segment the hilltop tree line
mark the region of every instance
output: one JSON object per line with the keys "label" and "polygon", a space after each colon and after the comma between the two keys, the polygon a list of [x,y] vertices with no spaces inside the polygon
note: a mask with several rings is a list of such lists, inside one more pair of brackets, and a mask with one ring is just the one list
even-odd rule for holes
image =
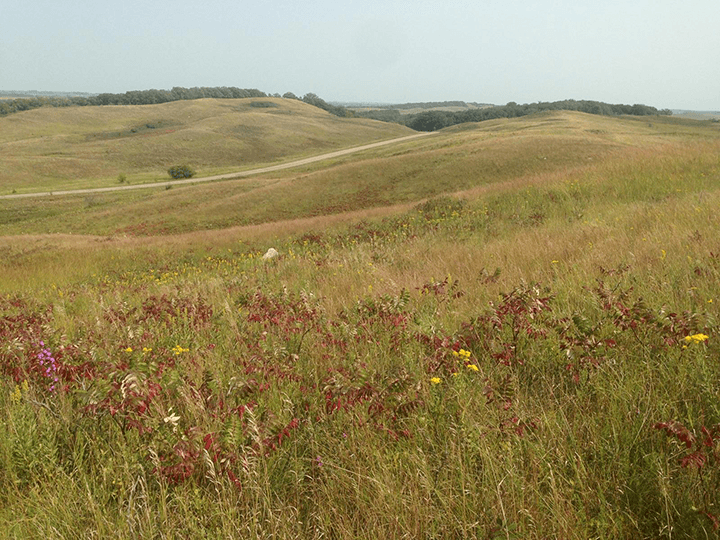
{"label": "hilltop tree line", "polygon": [[433,131],[461,123],[481,121],[498,118],[513,118],[549,110],[569,110],[609,116],[624,115],[671,115],[671,111],[667,109],[661,110],[645,105],[610,104],[601,102],[568,100],[553,102],[541,102],[521,105],[511,102],[503,106],[492,106],[468,109],[455,112],[439,110],[430,110],[414,114],[401,114],[400,108],[427,108],[439,106],[466,106],[465,102],[435,102],[407,104],[359,112],[350,111],[345,107],[328,103],[314,93],[309,93],[300,98],[291,92],[269,95],[257,89],[242,89],[234,87],[197,87],[191,88],[175,87],[171,90],[154,90],[131,91],[121,94],[103,93],[96,95],[66,96],[51,96],[39,95],[34,97],[0,100],[0,116],[41,107],[56,107],[159,104],[175,101],[208,98],[225,99],[279,97],[299,100],[322,109],[339,117],[349,117],[358,116],[388,122],[403,124],[417,131]]}
{"label": "hilltop tree line", "polygon": [[[334,105],[328,103],[314,93],[308,93],[300,100],[304,102],[317,107],[337,116],[342,117],[347,117],[354,116],[354,114],[346,108],[342,106]],[[301,99],[290,92],[286,92],[282,97],[292,99]]]}
{"label": "hilltop tree line", "polygon": [[13,113],[43,107],[101,106],[108,105],[137,105],[156,104],[182,100],[189,100],[205,98],[239,98],[268,97],[265,93],[255,89],[243,89],[232,87],[197,87],[191,88],[175,87],[171,90],[159,90],[155,89],[138,91],[129,91],[121,94],[105,93],[87,96],[40,96],[7,100],[0,100],[0,117]]}
{"label": "hilltop tree line", "polygon": [[549,110],[568,110],[608,116],[627,115],[643,116],[648,115],[672,115],[669,109],[659,110],[654,107],[638,104],[633,105],[611,104],[594,101],[586,101],[566,100],[554,102],[542,102],[520,105],[512,101],[506,105],[464,110],[455,112],[438,110],[430,110],[415,114],[403,115],[396,109],[380,109],[355,113],[359,116],[379,120],[400,123],[418,131],[434,131],[454,125],[469,122],[477,122],[499,118],[514,118]]}
{"label": "hilltop tree line", "polygon": [[190,100],[206,98],[225,99],[276,97],[299,100],[327,111],[338,116],[349,116],[347,109],[329,104],[313,93],[309,93],[300,98],[290,91],[283,95],[277,94],[269,95],[257,89],[242,89],[234,87],[197,87],[191,88],[175,87],[171,90],[155,90],[129,91],[121,94],[105,93],[94,95],[72,96],[55,96],[41,95],[5,100],[0,100],[0,116],[4,116],[14,113],[42,107],[104,106],[109,105],[138,105],[157,104],[183,100]]}

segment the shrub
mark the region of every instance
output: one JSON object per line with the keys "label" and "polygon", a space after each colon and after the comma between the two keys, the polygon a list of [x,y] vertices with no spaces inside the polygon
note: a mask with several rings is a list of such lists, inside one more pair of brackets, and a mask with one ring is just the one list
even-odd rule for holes
{"label": "shrub", "polygon": [[250,103],[250,106],[254,108],[275,108],[279,106],[275,103],[268,101],[254,101]]}
{"label": "shrub", "polygon": [[168,168],[168,173],[171,177],[176,179],[183,178],[192,178],[195,174],[195,170],[187,165],[176,165]]}

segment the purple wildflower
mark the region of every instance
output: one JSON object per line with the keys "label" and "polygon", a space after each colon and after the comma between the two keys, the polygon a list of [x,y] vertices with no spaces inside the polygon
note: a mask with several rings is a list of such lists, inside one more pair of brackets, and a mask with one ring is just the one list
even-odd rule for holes
{"label": "purple wildflower", "polygon": [[57,362],[49,348],[46,348],[44,342],[40,340],[39,344],[42,348],[40,352],[36,355],[39,361],[39,365],[44,367],[44,376],[51,379],[49,389],[50,393],[54,391],[56,387],[56,384],[59,380],[57,376]]}

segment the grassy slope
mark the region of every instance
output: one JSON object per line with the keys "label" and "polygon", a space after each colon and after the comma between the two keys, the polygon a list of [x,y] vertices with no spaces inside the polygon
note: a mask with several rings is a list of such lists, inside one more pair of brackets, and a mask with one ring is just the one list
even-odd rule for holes
{"label": "grassy slope", "polygon": [[[325,183],[377,183],[377,193],[355,204],[357,211],[219,230],[199,230],[209,215],[226,211],[201,196],[205,186],[161,193],[141,204],[194,195],[200,209],[197,230],[183,234],[135,237],[54,235],[0,237],[5,346],[0,351],[3,368],[22,366],[17,388],[6,372],[0,407],[4,411],[0,447],[0,529],[5,536],[199,536],[208,532],[227,537],[660,538],[711,538],[720,502],[718,440],[707,446],[701,428],[720,424],[718,371],[720,251],[718,130],[709,125],[675,120],[608,119],[566,113],[453,128],[444,135],[297,174],[285,173],[261,189],[280,189],[272,198],[257,200],[247,219],[260,222],[274,207],[270,201],[296,183],[315,194]],[[102,373],[53,396],[34,364],[40,338],[66,364],[110,365]],[[157,382],[163,388],[148,412],[138,413],[102,380],[134,387],[129,375]],[[186,461],[193,466],[188,480],[175,484],[158,472],[157,454],[175,464],[178,450],[210,449]],[[155,431],[122,430],[103,407],[89,415],[81,408],[106,396],[129,417]],[[673,419],[686,426],[697,440],[691,448],[653,425]],[[413,208],[418,198],[448,190],[456,195]],[[284,257],[268,265],[257,258],[272,244]],[[276,450],[269,446],[295,417],[300,420]],[[227,408],[255,401],[252,412],[239,417]],[[72,215],[57,214],[52,226],[71,228]],[[164,420],[177,412],[184,441]],[[384,190],[392,190],[404,204],[385,206]],[[689,343],[683,337],[701,332],[710,336],[705,343]],[[471,352],[467,367],[452,354],[462,348]],[[551,311],[541,311],[538,295],[549,294]],[[304,203],[305,216],[323,208]],[[238,212],[250,206],[238,192]],[[227,471],[241,480],[239,491]]]}
{"label": "grassy slope", "polygon": [[[0,167],[0,179],[4,192],[38,191],[116,185],[118,174],[125,174],[130,182],[167,179],[167,167],[181,163],[189,163],[203,176],[301,157],[411,133],[409,129],[395,125],[355,119],[342,119],[296,100],[264,98],[260,99],[182,101],[158,105],[36,109],[0,119],[0,147],[3,157]],[[271,107],[253,107],[253,103],[271,104]]]}
{"label": "grassy slope", "polygon": [[431,138],[367,152],[362,155],[338,159],[331,168],[325,164],[253,178],[165,190],[59,197],[40,200],[1,201],[0,234],[67,232],[86,234],[164,234],[269,222],[411,203],[439,194],[516,187],[516,183],[558,181],[572,170],[575,176],[603,179],[608,173],[616,176],[639,160],[655,169],[672,158],[674,152],[683,152],[694,139],[701,139],[694,151],[704,155],[706,144],[716,144],[720,135],[716,126],[665,119],[655,120],[613,119],[577,113],[551,113],[536,117],[494,121],[457,127]]}

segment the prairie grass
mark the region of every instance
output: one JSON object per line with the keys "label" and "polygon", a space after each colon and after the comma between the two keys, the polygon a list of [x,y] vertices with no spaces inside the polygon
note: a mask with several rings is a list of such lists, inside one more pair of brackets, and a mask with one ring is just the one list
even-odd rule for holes
{"label": "prairie grass", "polygon": [[[717,368],[720,265],[717,137],[703,125],[654,121],[652,127],[623,119],[595,121],[574,114],[535,119],[480,124],[306,174],[329,179],[378,176],[378,197],[342,213],[315,216],[298,190],[299,218],[262,223],[269,206],[254,208],[254,224],[204,231],[203,187],[193,187],[201,218],[183,234],[108,235],[39,234],[1,237],[0,340],[0,537],[478,538],[716,538],[720,513],[720,381]],[[453,161],[470,171],[495,160],[498,169],[452,189],[431,190],[439,168],[451,176]],[[413,159],[423,166],[407,196],[388,206],[381,201]],[[574,144],[573,129],[604,129],[603,142]],[[72,216],[59,209],[52,223],[71,230]],[[282,254],[276,261],[260,259],[270,245]],[[512,140],[484,141],[502,128]],[[281,174],[279,180],[302,184],[302,177]],[[493,160],[472,159],[474,153],[491,152]],[[520,162],[503,161],[503,149]],[[142,197],[125,208],[148,204]]]}
{"label": "prairie grass", "polygon": [[[388,139],[414,133],[410,129],[399,125],[358,119],[343,119],[296,100],[264,98],[257,99],[221,100],[209,99],[153,105],[68,108],[44,108],[27,111],[0,119],[0,149],[3,154],[0,170],[3,194],[72,189],[116,186],[118,175],[124,174],[128,182],[137,183],[167,180],[167,167],[188,162],[201,177],[256,167],[261,164],[279,163],[373,141]],[[275,107],[259,108],[250,105],[258,100],[272,103]]]}
{"label": "prairie grass", "polygon": [[[328,215],[418,202],[426,198],[453,193],[471,198],[490,189],[515,190],[523,183],[565,183],[577,190],[596,182],[622,196],[624,191],[641,189],[660,180],[665,183],[667,195],[673,193],[681,175],[705,174],[704,181],[711,184],[717,161],[720,130],[713,126],[689,121],[677,125],[660,123],[652,129],[633,120],[597,118],[579,113],[559,113],[529,118],[481,123],[474,129],[450,129],[447,133],[345,157],[330,164],[314,164],[301,171],[286,171],[247,179],[155,190],[55,197],[38,200],[0,200],[0,234],[71,232],[75,234],[134,235],[171,234]],[[608,128],[613,119],[617,124],[614,132]],[[633,144],[616,140],[633,140]]]}

